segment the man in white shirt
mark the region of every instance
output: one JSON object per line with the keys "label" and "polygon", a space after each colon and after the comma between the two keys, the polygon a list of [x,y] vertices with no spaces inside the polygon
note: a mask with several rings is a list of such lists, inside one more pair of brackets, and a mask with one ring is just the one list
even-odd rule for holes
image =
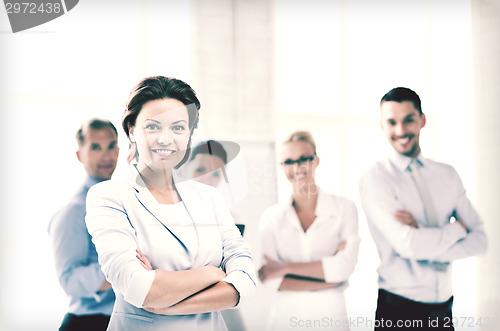
{"label": "man in white shirt", "polygon": [[391,154],[377,162],[364,173],[360,182],[361,203],[367,217],[371,233],[378,250],[381,262],[379,269],[379,294],[376,313],[375,330],[406,328],[421,330],[453,330],[451,310],[453,302],[450,261],[484,253],[487,248],[487,239],[482,221],[466,195],[466,191],[456,170],[448,165],[423,158],[419,143],[420,130],[426,125],[426,116],[422,113],[420,97],[408,88],[397,87],[385,94],[381,101],[381,127],[393,149]]}

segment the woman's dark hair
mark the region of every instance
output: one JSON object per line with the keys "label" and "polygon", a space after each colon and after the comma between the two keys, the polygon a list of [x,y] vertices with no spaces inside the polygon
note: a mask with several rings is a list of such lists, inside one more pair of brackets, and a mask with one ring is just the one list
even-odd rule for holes
{"label": "woman's dark hair", "polygon": [[130,141],[129,133],[129,129],[135,126],[136,120],[145,103],[150,101],[168,98],[175,99],[183,103],[186,107],[188,112],[190,135],[186,150],[185,157],[174,167],[177,169],[189,159],[191,150],[191,138],[194,130],[197,126],[199,118],[199,110],[201,106],[195,92],[189,85],[182,81],[177,79],[163,76],[154,76],[145,78],[138,83],[131,91],[127,102],[125,111],[122,120],[122,126],[129,140],[129,154],[126,161],[130,162],[138,157],[136,145]]}
{"label": "woman's dark hair", "polygon": [[223,146],[218,142],[213,140],[209,140],[207,141],[201,142],[194,147],[192,151],[190,161],[191,161],[199,154],[207,154],[216,156],[220,158],[224,163],[225,164],[227,164],[227,153]]}
{"label": "woman's dark hair", "polygon": [[403,102],[406,101],[412,102],[415,108],[415,109],[419,111],[420,115],[422,115],[421,101],[417,93],[412,90],[408,88],[402,87],[396,87],[385,94],[382,98],[380,104],[387,101]]}

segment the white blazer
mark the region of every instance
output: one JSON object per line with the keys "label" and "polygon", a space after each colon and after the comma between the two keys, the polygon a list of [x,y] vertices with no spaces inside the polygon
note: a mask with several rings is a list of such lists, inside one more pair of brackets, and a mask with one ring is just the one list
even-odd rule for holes
{"label": "white blazer", "polygon": [[220,266],[227,274],[225,281],[233,285],[239,293],[241,302],[256,294],[256,275],[249,245],[243,240],[219,192],[214,188],[191,180],[176,182],[176,187],[183,202],[197,229],[197,236],[187,236],[177,221],[162,214],[161,206],[149,191],[133,165],[127,179],[106,181],[93,186],[88,192],[86,221],[88,229],[97,250],[99,262],[107,280],[111,283],[116,294],[116,301],[108,329],[121,331],[178,329],[187,330],[227,330],[219,312],[193,315],[171,316],[158,315],[150,313],[141,308],[153,281],[155,273],[144,269],[136,257],[136,248],[140,249],[150,261],[154,269],[158,268],[173,271],[190,269],[206,265]]}

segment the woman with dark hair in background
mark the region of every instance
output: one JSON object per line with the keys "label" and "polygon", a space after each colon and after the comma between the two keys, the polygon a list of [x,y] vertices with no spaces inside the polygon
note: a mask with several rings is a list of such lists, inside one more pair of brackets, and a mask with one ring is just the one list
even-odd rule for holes
{"label": "woman with dark hair in background", "polygon": [[[192,178],[197,181],[214,187],[218,187],[224,178],[226,183],[229,183],[226,172],[227,163],[233,159],[239,151],[239,146],[231,142],[221,142],[213,140],[199,142],[193,149],[189,161],[186,165],[187,178]],[[227,325],[229,330],[245,331],[244,322],[237,308],[222,311],[223,318]],[[242,235],[245,227],[240,217],[231,210],[231,214]],[[226,148],[222,145],[226,143]]]}
{"label": "woman with dark hair in background", "polygon": [[227,153],[223,146],[219,142],[212,140],[201,142],[194,147],[188,165],[188,177],[192,178],[198,181],[211,186],[216,187],[219,185],[224,176],[227,182],[225,171],[225,167],[228,161]]}
{"label": "woman with dark hair in background", "polygon": [[249,247],[240,235],[222,198],[215,188],[192,181],[175,180],[174,171],[189,159],[191,137],[197,125],[200,103],[190,86],[179,80],[161,76],[145,78],[131,92],[124,115],[122,125],[130,143],[129,163],[132,162],[128,178],[124,180],[112,180],[95,185],[88,193],[86,222],[96,247],[102,269],[116,292],[116,301],[108,330],[227,330],[219,311],[234,307],[255,294],[254,266]]}

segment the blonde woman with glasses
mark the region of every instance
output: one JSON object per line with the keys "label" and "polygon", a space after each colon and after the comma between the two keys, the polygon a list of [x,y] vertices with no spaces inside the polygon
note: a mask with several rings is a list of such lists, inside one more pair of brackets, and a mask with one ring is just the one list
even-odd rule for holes
{"label": "blonde woman with glasses", "polygon": [[259,224],[262,258],[262,265],[259,271],[259,278],[265,284],[263,288],[270,288],[277,291],[267,329],[274,330],[295,329],[299,328],[348,330],[348,322],[343,291],[347,286],[347,282],[356,265],[359,243],[357,224],[358,220],[357,210],[353,202],[345,198],[326,193],[318,187],[315,181],[315,172],[320,162],[313,137],[309,132],[298,131],[291,134],[281,147],[279,155],[281,167],[292,188],[292,196],[287,200],[277,204],[264,211]]}

